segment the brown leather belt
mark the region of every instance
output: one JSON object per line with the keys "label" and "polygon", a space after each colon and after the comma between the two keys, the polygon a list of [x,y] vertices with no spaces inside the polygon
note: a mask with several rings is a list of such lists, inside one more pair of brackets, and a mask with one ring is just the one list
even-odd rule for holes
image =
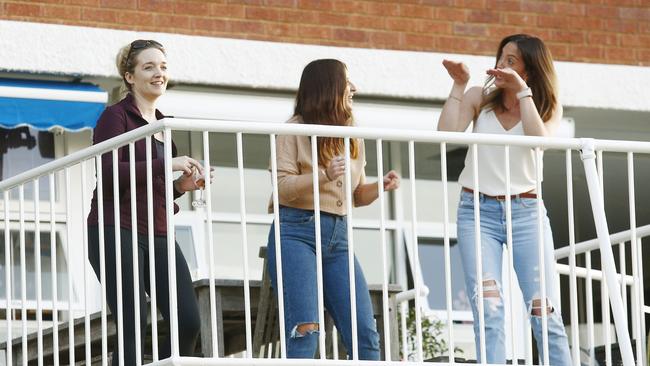
{"label": "brown leather belt", "polygon": [[[537,195],[535,193],[527,192],[526,192],[510,196],[511,199],[522,198],[532,198],[536,199]],[[483,193],[479,193],[482,195],[486,197],[494,199],[498,201],[505,201],[507,196],[503,195],[499,195],[495,196],[489,195]],[[473,190],[469,188],[463,187],[462,190],[469,193],[474,193],[474,190]]]}

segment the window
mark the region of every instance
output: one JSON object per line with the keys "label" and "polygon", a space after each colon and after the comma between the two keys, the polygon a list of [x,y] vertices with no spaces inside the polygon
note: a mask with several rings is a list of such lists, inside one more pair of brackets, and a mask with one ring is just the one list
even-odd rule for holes
{"label": "window", "polygon": [[[0,128],[0,180],[11,177],[54,160],[55,156],[55,137],[53,133],[45,131],[39,131],[29,127],[25,126],[12,129]],[[48,179],[39,179],[39,199],[45,201],[49,200],[50,196]],[[34,195],[33,190],[33,184],[29,183],[24,186],[24,196],[26,200],[33,199]],[[17,189],[10,190],[10,198],[16,200],[20,197]]]}
{"label": "window", "polygon": [[[52,286],[52,275],[51,260],[52,256],[50,238],[50,232],[42,232],[40,235],[42,300],[51,300],[53,295]],[[30,301],[36,301],[36,286],[35,237],[34,232],[26,231],[25,236],[25,261],[26,287],[26,298]],[[18,230],[10,230],[11,252],[11,273],[12,299],[22,299],[20,248],[20,235]],[[57,282],[57,297],[59,301],[67,301],[68,295],[67,263],[63,249],[60,235],[56,232],[56,260]],[[4,229],[0,233],[0,298],[6,299],[5,277],[6,273],[5,260],[5,242]]]}

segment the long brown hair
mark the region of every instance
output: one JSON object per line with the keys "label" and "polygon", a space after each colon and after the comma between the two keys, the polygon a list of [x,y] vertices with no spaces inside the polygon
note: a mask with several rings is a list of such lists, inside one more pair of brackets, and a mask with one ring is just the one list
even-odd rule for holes
{"label": "long brown hair", "polygon": [[[532,97],[541,119],[545,122],[550,119],[558,103],[557,94],[557,80],[551,53],[545,45],[542,40],[536,37],[524,34],[516,34],[504,38],[500,43],[497,51],[495,68],[496,68],[502,55],[503,49],[507,44],[511,42],[515,43],[521,54],[527,76],[527,84],[531,89],[533,95]],[[497,107],[503,110],[506,110],[503,99],[503,89],[497,88],[488,92],[494,81],[494,76],[490,76],[486,81],[484,88],[484,96],[480,108],[493,109]]]}
{"label": "long brown hair", "polygon": [[[309,63],[303,70],[295,102],[294,116],[301,117],[302,123],[341,126],[352,126],[354,122],[352,112],[343,97],[348,84],[347,75],[347,68],[343,62],[333,59],[319,59]],[[319,165],[326,166],[333,157],[344,152],[344,142],[343,138],[323,137],[318,137],[318,156]],[[351,158],[356,159],[359,152],[359,142],[355,139],[350,139],[350,150]]]}

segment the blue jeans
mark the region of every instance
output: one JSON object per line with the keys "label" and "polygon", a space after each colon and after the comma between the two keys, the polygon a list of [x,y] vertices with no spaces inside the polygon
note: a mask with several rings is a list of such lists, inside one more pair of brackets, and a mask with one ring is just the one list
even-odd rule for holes
{"label": "blue jeans", "polygon": [[[486,359],[488,363],[505,364],[504,306],[502,288],[502,259],[503,247],[507,241],[506,224],[506,203],[480,194],[480,221],[484,315],[485,325]],[[537,200],[533,198],[512,198],[512,229],[514,269],[529,313],[533,330],[540,356],[543,360],[541,311],[543,307],[542,294],[540,286],[537,209]],[[556,283],[554,248],[551,230],[545,207],[543,207],[544,266],[546,294],[548,301],[548,339],[550,364],[559,366],[570,365],[571,361],[567,337],[559,309],[560,295]],[[477,355],[480,359],[479,327],[477,303],[478,298],[477,290],[474,219],[474,198],[472,193],[463,191],[459,202],[457,225],[459,247],[465,274],[466,289],[469,296],[474,318],[474,329]]]}
{"label": "blue jeans", "polygon": [[[280,220],[284,308],[287,354],[287,358],[314,358],[318,343],[318,331],[299,333],[296,328],[301,324],[318,323],[318,304],[314,212],[281,206],[279,214]],[[321,239],[323,270],[324,305],[334,321],[348,352],[349,357],[352,358],[352,342],[348,256],[347,224],[344,216],[333,215],[321,212]],[[380,360],[379,337],[377,332],[368,287],[360,266],[355,256],[355,277],[359,360]],[[268,242],[268,263],[273,287],[277,290],[276,247],[274,223],[271,227]]]}

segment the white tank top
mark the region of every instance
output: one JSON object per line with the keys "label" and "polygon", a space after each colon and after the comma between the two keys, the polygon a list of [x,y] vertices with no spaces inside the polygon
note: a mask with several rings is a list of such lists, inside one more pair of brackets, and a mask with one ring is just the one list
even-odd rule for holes
{"label": "white tank top", "polygon": [[[477,145],[478,151],[478,169],[479,191],[490,196],[505,195],[506,191],[505,147],[493,145]],[[509,155],[510,161],[510,175],[511,185],[510,194],[517,194],[536,190],[536,178],[534,149],[528,148],[511,146]],[[512,129],[506,131],[498,120],[493,110],[483,109],[473,125],[473,132],[478,133],[514,135],[524,135],[523,125],[520,120]],[[465,166],[460,175],[458,181],[461,186],[476,190],[474,186],[472,149],[470,145],[465,160]]]}

